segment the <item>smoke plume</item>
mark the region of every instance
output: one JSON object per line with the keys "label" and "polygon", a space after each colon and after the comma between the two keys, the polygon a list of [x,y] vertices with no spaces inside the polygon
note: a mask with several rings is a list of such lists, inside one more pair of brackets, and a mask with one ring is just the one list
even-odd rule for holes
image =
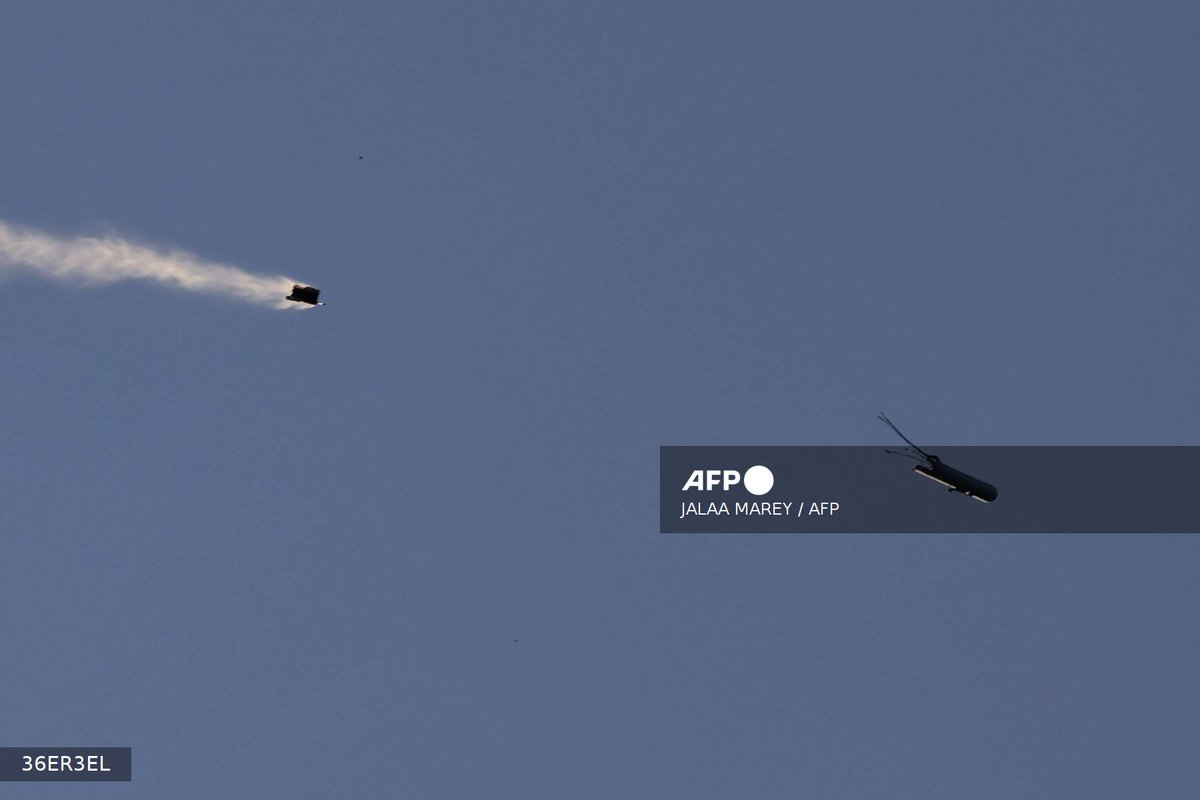
{"label": "smoke plume", "polygon": [[63,283],[97,285],[126,280],[151,280],[189,291],[215,294],[254,304],[278,308],[311,308],[305,304],[285,301],[295,281],[287,277],[255,274],[232,265],[209,262],[187,252],[159,250],[129,242],[115,236],[66,238],[30,228],[14,225],[0,220],[0,276],[20,270],[41,275]]}

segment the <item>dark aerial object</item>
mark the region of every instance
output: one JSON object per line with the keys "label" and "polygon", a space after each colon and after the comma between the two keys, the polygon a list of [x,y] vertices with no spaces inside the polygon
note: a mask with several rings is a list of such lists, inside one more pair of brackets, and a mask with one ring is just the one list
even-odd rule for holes
{"label": "dark aerial object", "polygon": [[322,302],[318,302],[319,290],[315,288],[298,285],[294,285],[292,294],[285,299],[300,302],[315,306],[321,306],[326,305]]}
{"label": "dark aerial object", "polygon": [[919,462],[914,471],[947,487],[952,492],[958,492],[985,503],[990,503],[997,498],[998,492],[995,486],[951,467],[942,462],[936,455],[929,454],[917,446],[910,440],[884,415],[880,414],[878,418],[892,428],[909,446],[900,450],[885,450],[890,454],[901,455],[915,459]]}

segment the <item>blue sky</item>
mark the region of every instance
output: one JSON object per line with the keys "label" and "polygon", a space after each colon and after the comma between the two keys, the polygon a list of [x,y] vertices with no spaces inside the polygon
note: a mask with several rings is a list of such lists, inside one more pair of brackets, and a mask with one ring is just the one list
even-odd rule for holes
{"label": "blue sky", "polygon": [[292,315],[133,282],[86,290],[19,276],[2,283],[0,369],[6,387],[0,465],[3,743],[132,745],[135,783],[91,788],[94,797],[1107,797],[1195,795],[1200,542],[1187,537],[682,537],[657,534],[657,448],[664,444],[892,444],[875,415],[883,409],[918,441],[934,444],[1197,444],[1195,342],[1198,25],[1194,4],[762,3],[757,4],[41,3],[10,5],[0,23],[0,219],[69,235],[105,230],[322,287],[328,308]]}

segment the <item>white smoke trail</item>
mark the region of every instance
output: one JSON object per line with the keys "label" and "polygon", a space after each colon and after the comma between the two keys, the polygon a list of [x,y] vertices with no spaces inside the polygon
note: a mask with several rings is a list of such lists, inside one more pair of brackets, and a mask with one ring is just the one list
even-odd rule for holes
{"label": "white smoke trail", "polygon": [[286,277],[253,274],[235,266],[209,262],[183,251],[166,252],[134,244],[114,236],[65,238],[34,229],[10,224],[0,220],[0,276],[7,272],[24,269],[58,281],[95,285],[127,280],[153,280],[189,291],[219,294],[250,303],[278,308],[312,308],[308,305],[284,300],[296,282]]}

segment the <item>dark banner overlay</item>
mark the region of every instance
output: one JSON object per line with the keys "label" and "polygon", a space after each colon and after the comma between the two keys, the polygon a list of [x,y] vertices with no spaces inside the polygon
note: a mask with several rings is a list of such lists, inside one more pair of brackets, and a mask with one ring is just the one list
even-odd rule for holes
{"label": "dark banner overlay", "polygon": [[1200,525],[1200,447],[1091,446],[1087,447],[924,447],[940,459],[935,464],[885,452],[885,447],[729,446],[665,446],[660,448],[660,533],[1198,533]]}
{"label": "dark banner overlay", "polygon": [[0,781],[132,781],[131,747],[32,747],[26,748],[6,747],[0,749]]}

